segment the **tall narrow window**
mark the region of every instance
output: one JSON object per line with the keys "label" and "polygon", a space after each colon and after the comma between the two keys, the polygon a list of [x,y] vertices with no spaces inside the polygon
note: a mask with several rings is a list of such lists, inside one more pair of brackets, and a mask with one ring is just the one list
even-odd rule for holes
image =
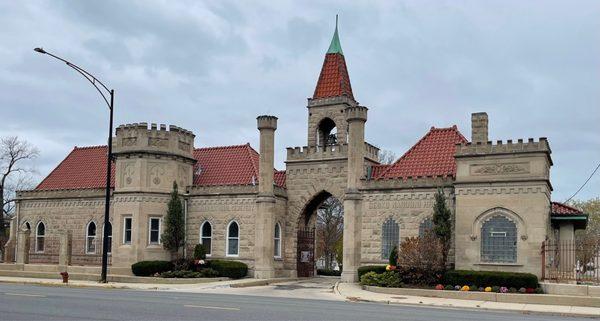
{"label": "tall narrow window", "polygon": [[281,228],[279,223],[276,223],[274,229],[274,257],[277,258],[281,258]]}
{"label": "tall narrow window", "polygon": [[399,226],[394,219],[390,217],[384,223],[382,227],[382,250],[381,255],[382,259],[386,259],[390,257],[389,256],[393,248],[399,244]]}
{"label": "tall narrow window", "polygon": [[227,250],[226,255],[229,256],[238,256],[239,254],[239,226],[237,222],[233,221],[229,223],[227,230],[227,242],[226,246]]}
{"label": "tall narrow window", "polygon": [[109,222],[105,227],[107,230],[107,243],[108,241],[107,248],[107,253],[111,253],[112,251],[112,224]]}
{"label": "tall narrow window", "polygon": [[131,244],[132,240],[132,218],[130,217],[125,217],[123,222],[123,244]]}
{"label": "tall narrow window", "polygon": [[88,225],[86,229],[86,254],[95,254],[96,250],[96,224],[92,221],[87,224]]}
{"label": "tall narrow window", "polygon": [[29,222],[25,222],[23,225],[24,228],[29,231],[31,230],[31,227]]}
{"label": "tall narrow window", "polygon": [[481,260],[484,262],[496,262],[513,263],[517,261],[517,231],[516,224],[503,215],[497,215],[483,223],[481,230]]}
{"label": "tall narrow window", "polygon": [[36,252],[44,252],[45,246],[45,236],[46,234],[45,225],[43,222],[39,222],[36,228],[35,248]]}
{"label": "tall narrow window", "polygon": [[204,246],[206,253],[207,256],[210,256],[212,253],[212,227],[210,223],[211,222],[206,221],[201,225],[200,232],[200,243]]}
{"label": "tall narrow window", "polygon": [[426,218],[420,223],[419,228],[419,237],[423,238],[424,237],[428,234],[433,232],[434,224],[432,219],[430,218]]}
{"label": "tall narrow window", "polygon": [[154,217],[149,219],[149,244],[151,244],[155,245],[160,244],[160,239],[161,219],[156,217]]}

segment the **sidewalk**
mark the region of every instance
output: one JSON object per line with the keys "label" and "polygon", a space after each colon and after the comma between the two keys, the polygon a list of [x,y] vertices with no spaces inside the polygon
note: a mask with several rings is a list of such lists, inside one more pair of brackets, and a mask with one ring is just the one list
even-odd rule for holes
{"label": "sidewalk", "polygon": [[508,303],[468,300],[450,299],[410,296],[402,295],[402,296],[377,293],[364,290],[359,284],[341,283],[337,283],[335,287],[336,292],[340,295],[351,301],[362,301],[395,304],[418,305],[451,308],[481,309],[511,311],[516,311],[524,313],[542,313],[560,315],[583,316],[591,316],[600,318],[600,308],[572,306],[545,305],[531,304]]}
{"label": "sidewalk", "polygon": [[33,285],[53,286],[76,287],[106,288],[121,289],[147,290],[170,291],[185,291],[189,292],[202,291],[207,289],[220,288],[238,288],[256,286],[262,286],[275,283],[290,281],[293,279],[274,279],[260,280],[248,278],[244,279],[231,280],[201,283],[179,284],[138,283],[127,283],[115,282],[101,283],[93,281],[75,280],[70,280],[67,285],[61,282],[63,280],[38,278],[10,277],[0,276],[0,283],[28,284]]}

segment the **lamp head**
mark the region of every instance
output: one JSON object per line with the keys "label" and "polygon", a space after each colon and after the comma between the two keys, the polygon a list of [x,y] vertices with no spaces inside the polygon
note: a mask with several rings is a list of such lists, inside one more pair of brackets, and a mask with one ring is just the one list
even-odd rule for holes
{"label": "lamp head", "polygon": [[47,53],[43,48],[39,47],[35,48],[34,47],[34,51],[39,52],[37,53],[45,54]]}

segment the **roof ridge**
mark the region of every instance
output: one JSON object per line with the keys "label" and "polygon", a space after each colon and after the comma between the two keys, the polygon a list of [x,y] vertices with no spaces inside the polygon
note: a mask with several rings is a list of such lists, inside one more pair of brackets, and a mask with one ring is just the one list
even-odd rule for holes
{"label": "roof ridge", "polygon": [[[51,171],[34,189],[35,190],[37,190],[53,173],[57,171],[57,170],[78,148],[79,147],[75,146],[74,147],[68,155]],[[80,148],[78,149],[82,149],[84,148]]]}
{"label": "roof ridge", "polygon": [[245,144],[229,145],[212,146],[202,147],[196,147],[195,146],[194,151],[199,150],[219,149],[234,148],[241,148],[246,146],[250,144],[248,143]]}
{"label": "roof ridge", "polygon": [[258,181],[259,177],[259,172],[253,159],[251,153],[254,152],[258,155],[260,159],[260,154],[255,150],[251,147],[250,143],[249,142],[244,145],[245,146],[248,153],[248,157],[252,166],[254,172],[254,176],[256,177],[255,181]]}
{"label": "roof ridge", "polygon": [[577,211],[578,212],[583,213],[583,211],[579,209],[574,207],[561,202],[551,201],[552,204],[554,204],[565,207],[571,210]]}
{"label": "roof ridge", "polygon": [[78,146],[74,146],[74,150],[76,149],[80,150],[85,149],[92,149],[107,148],[107,145],[92,145],[88,146],[84,146],[80,147]]}

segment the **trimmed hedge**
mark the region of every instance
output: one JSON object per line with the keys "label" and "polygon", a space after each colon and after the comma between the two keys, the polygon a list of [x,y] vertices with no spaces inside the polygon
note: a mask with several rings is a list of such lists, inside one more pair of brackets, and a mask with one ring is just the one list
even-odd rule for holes
{"label": "trimmed hedge", "polygon": [[134,263],[131,267],[133,274],[137,276],[152,276],[157,273],[161,273],[172,270],[173,266],[172,262],[168,261],[139,261],[141,262]]}
{"label": "trimmed hedge", "polygon": [[223,277],[227,277],[235,279],[242,278],[247,275],[248,267],[245,263],[237,261],[221,260],[210,260],[208,266],[218,272],[219,276]]}
{"label": "trimmed hedge", "polygon": [[368,266],[363,266],[358,268],[358,276],[359,280],[361,279],[362,275],[363,275],[369,272],[374,272],[378,274],[384,273],[386,270],[386,266],[384,265],[366,265]]}
{"label": "trimmed hedge", "polygon": [[317,275],[330,276],[341,276],[341,272],[340,270],[322,269],[317,269]]}
{"label": "trimmed hedge", "polygon": [[498,286],[516,288],[537,288],[539,285],[537,276],[529,273],[501,272],[489,271],[450,270],[446,272],[443,277],[443,284],[460,285],[475,284],[481,286]]}

